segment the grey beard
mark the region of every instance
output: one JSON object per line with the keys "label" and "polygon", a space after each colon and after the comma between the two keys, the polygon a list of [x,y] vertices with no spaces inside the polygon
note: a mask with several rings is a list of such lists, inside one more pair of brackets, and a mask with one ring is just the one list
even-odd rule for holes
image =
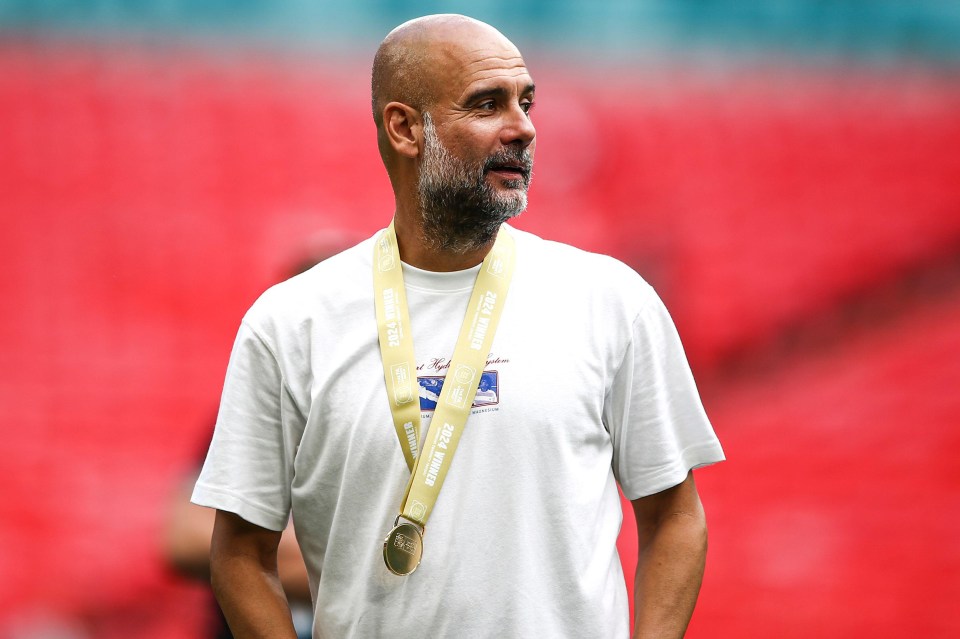
{"label": "grey beard", "polygon": [[[476,166],[471,166],[451,154],[440,142],[429,114],[424,113],[424,149],[418,181],[418,189],[424,239],[432,249],[462,254],[482,248],[494,239],[501,225],[506,221],[518,215],[527,207],[526,192],[532,177],[530,151],[505,149]],[[527,169],[525,175],[506,182],[507,186],[515,190],[515,194],[499,195],[484,179],[489,166],[508,160],[521,160]]]}

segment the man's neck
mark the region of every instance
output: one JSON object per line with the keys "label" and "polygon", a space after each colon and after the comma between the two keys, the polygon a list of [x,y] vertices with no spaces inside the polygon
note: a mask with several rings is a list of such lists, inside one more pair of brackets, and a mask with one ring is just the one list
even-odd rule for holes
{"label": "man's neck", "polygon": [[448,272],[464,270],[480,264],[492,248],[496,238],[477,249],[464,252],[458,252],[439,250],[430,246],[424,239],[421,230],[418,226],[405,222],[398,217],[394,221],[401,260],[407,264],[424,270],[436,272]]}

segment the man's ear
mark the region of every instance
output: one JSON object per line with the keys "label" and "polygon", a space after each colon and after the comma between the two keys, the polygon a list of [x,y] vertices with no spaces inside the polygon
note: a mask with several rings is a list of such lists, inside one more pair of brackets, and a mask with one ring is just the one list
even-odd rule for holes
{"label": "man's ear", "polygon": [[422,119],[418,111],[412,107],[399,102],[391,102],[384,106],[383,116],[384,128],[389,144],[399,156],[411,159],[416,158],[420,151],[419,143],[422,133]]}

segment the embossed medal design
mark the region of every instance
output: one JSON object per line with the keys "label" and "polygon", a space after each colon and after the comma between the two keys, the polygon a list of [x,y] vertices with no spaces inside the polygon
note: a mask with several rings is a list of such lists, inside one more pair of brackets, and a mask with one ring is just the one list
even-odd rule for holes
{"label": "embossed medal design", "polygon": [[422,556],[423,543],[421,530],[413,523],[403,522],[393,528],[385,539],[383,553],[387,568],[396,575],[405,576],[410,574],[419,566]]}

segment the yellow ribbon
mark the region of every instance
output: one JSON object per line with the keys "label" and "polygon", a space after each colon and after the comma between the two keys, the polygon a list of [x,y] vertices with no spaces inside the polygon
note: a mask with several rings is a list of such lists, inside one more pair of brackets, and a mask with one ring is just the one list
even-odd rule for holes
{"label": "yellow ribbon", "polygon": [[424,528],[435,504],[465,427],[502,312],[515,265],[515,243],[505,228],[501,228],[494,246],[482,262],[424,446],[424,454],[419,454],[420,417],[419,394],[412,334],[395,229],[392,223],[375,241],[374,270],[375,302],[382,362],[394,426],[408,467],[411,473],[399,514]]}

